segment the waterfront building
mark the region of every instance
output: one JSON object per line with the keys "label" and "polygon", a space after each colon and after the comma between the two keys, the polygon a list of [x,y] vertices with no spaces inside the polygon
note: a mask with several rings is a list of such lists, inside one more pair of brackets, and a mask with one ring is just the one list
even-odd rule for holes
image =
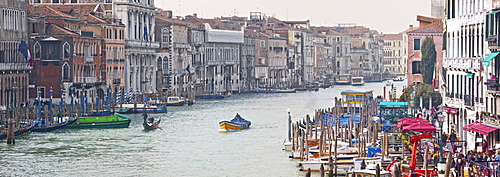
{"label": "waterfront building", "polygon": [[[462,127],[466,126],[475,121],[480,121],[482,117],[480,113],[488,110],[491,111],[492,105],[496,105],[495,96],[484,92],[486,89],[484,85],[487,77],[486,73],[493,71],[494,62],[481,62],[488,56],[487,47],[485,41],[485,30],[487,26],[485,22],[486,15],[491,11],[490,7],[489,0],[481,0],[477,2],[477,6],[470,4],[465,4],[457,0],[447,0],[446,4],[445,29],[446,47],[444,51],[444,58],[443,65],[446,75],[443,75],[446,81],[446,83],[440,82],[440,90],[443,97],[443,102],[448,107],[454,107],[456,111],[445,114],[445,122],[443,126],[443,132],[450,133],[451,129],[455,129],[459,137],[468,142],[465,152],[476,148],[476,137],[482,137],[490,143],[493,137],[481,135],[475,132],[464,131]],[[413,40],[409,38],[409,43]]]}
{"label": "waterfront building", "polygon": [[[125,52],[125,41],[124,34],[125,27],[121,20],[107,17],[103,8],[102,11],[85,13],[83,16],[83,22],[80,23],[80,30],[92,32],[94,33],[94,37],[102,39],[100,48],[95,49],[98,50],[102,50],[101,54],[102,58],[101,65],[98,69],[101,74],[100,78],[97,82],[99,83],[97,92],[98,92],[99,99],[104,99],[109,88],[112,93],[116,93],[120,90],[125,90],[126,77]],[[80,7],[78,6],[87,7],[84,9],[93,9],[101,5],[91,5],[67,5],[71,8]],[[68,90],[67,83],[64,90]]]}
{"label": "waterfront building", "polygon": [[[37,90],[41,90],[42,98],[48,99],[49,92],[53,89],[54,97],[61,97],[61,89],[68,90],[70,86],[75,88],[75,95],[82,95],[82,90],[86,89],[85,93],[91,103],[98,96],[102,99],[107,90],[106,86],[102,87],[98,95],[98,90],[105,80],[106,71],[106,67],[102,52],[103,42],[103,38],[95,36],[93,31],[84,31],[81,27],[86,25],[91,29],[93,24],[107,23],[98,16],[102,10],[99,5],[81,5],[78,12],[72,11],[73,7],[64,5],[29,5],[28,12],[31,38],[29,43],[33,50],[33,68],[32,77],[30,82],[35,86],[36,90],[33,89],[30,94],[30,98],[37,98]],[[99,35],[103,32],[99,25],[98,29],[94,29]],[[66,96],[69,96],[69,92],[66,92]]]}
{"label": "waterfront building", "polygon": [[[484,20],[483,27],[487,27],[484,30],[484,38],[488,48],[483,50],[484,54],[483,57],[479,58],[483,67],[479,67],[478,72],[481,72],[480,76],[482,76],[481,80],[485,85],[480,89],[485,89],[484,96],[480,97],[481,101],[484,97],[484,104],[480,105],[485,109],[481,109],[482,113],[480,116],[467,122],[468,124],[475,120],[483,122],[482,124],[493,128],[491,132],[486,132],[482,138],[486,139],[490,146],[497,145],[493,143],[500,141],[500,131],[497,131],[500,126],[500,105],[498,104],[500,101],[500,89],[498,77],[500,73],[500,58],[498,55],[500,51],[500,13],[500,0],[492,0],[491,8],[485,7],[486,9],[479,14],[484,15]],[[492,73],[497,78],[491,78],[488,73]],[[469,139],[473,140],[470,133],[467,133]],[[480,52],[480,50],[473,50],[476,52]]]}
{"label": "waterfront building", "polygon": [[202,19],[194,16],[186,16],[185,21],[191,24],[191,26],[202,26],[204,30],[204,35],[205,39],[204,44],[204,54],[205,68],[199,71],[204,71],[204,73],[200,73],[200,78],[203,78],[205,88],[202,90],[196,90],[196,95],[209,94],[215,94],[227,92],[237,92],[240,88],[239,81],[240,70],[240,47],[244,42],[244,32],[241,23],[234,23],[223,21],[219,18],[215,19]]}
{"label": "waterfront building", "polygon": [[407,47],[407,43],[405,39],[405,35],[403,32],[398,34],[380,34],[378,37],[384,41],[384,53],[383,78],[392,78],[396,76],[405,76],[406,74],[407,55],[406,51]]}
{"label": "waterfront building", "polygon": [[434,70],[434,77],[433,84],[436,90],[439,83],[442,71],[443,64],[443,24],[442,19],[430,18],[432,17],[417,16],[417,20],[419,21],[419,27],[415,29],[411,26],[408,32],[408,51],[407,74],[407,85],[409,86],[415,83],[420,83],[423,81],[420,66],[422,55],[421,50],[423,42],[427,38],[431,38],[435,44],[436,58]]}
{"label": "waterfront building", "polygon": [[344,33],[341,33],[331,29],[329,29],[326,34],[327,36],[327,43],[331,45],[334,52],[334,56],[335,66],[335,75],[348,74],[352,74],[350,73],[351,69],[351,57],[350,52],[351,54],[351,48],[350,44],[351,44],[349,35]]}
{"label": "waterfront building", "polygon": [[256,47],[255,42],[257,37],[251,34],[258,34],[252,30],[255,30],[248,27],[245,28],[244,37],[244,42],[241,47],[241,52],[240,71],[240,84],[243,92],[244,91],[248,91],[252,90],[252,87],[255,87],[255,63]]}
{"label": "waterfront building", "polygon": [[320,34],[316,34],[315,36],[313,48],[314,76],[314,80],[317,81],[325,81],[330,79],[328,78],[332,78],[334,77],[333,73],[334,63],[332,55],[333,52],[332,47],[330,44],[326,43],[327,39],[326,35]]}
{"label": "waterfront building", "polygon": [[190,73],[192,63],[190,54],[188,54],[188,50],[191,47],[188,40],[189,24],[181,20],[173,18],[171,11],[158,11],[155,18],[156,22],[157,34],[162,34],[157,36],[157,40],[161,40],[158,54],[158,73],[161,80],[157,80],[161,83],[157,91],[161,94],[160,98],[164,99],[169,96],[182,96],[187,97],[187,92],[189,88],[188,77]]}
{"label": "waterfront building", "polygon": [[[27,54],[28,47],[27,45],[29,37],[27,18],[27,2],[23,0],[0,1],[1,14],[0,17],[2,23],[0,26],[0,107],[2,114],[8,112],[6,110],[11,109],[23,103],[28,102],[29,98],[29,76],[32,68],[30,65],[31,62]],[[21,44],[25,46],[24,49],[20,50],[19,51]],[[26,57],[22,54],[26,54]]]}
{"label": "waterfront building", "polygon": [[[126,0],[43,0],[29,0],[30,4],[35,5],[52,5],[56,6],[61,5],[91,4],[95,5],[100,4],[103,8],[103,17],[115,19],[121,19],[124,26],[125,30],[123,35],[125,39],[125,90],[137,92],[141,94],[147,94],[150,96],[156,94],[156,73],[157,69],[156,64],[156,50],[160,45],[155,41],[154,32],[155,25],[154,21],[155,11],[154,0],[136,0],[132,1]],[[74,13],[79,13],[80,8],[73,8]]]}

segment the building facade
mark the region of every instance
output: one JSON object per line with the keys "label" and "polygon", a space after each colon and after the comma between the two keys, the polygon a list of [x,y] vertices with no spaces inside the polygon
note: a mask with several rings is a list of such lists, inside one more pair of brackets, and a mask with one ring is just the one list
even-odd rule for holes
{"label": "building facade", "polygon": [[29,65],[30,61],[20,51],[20,45],[26,45],[25,52],[28,48],[27,45],[29,37],[28,35],[27,10],[27,2],[23,0],[11,0],[9,1],[0,1],[1,14],[0,17],[2,23],[0,26],[0,102],[0,109],[3,114],[8,112],[6,110],[14,108],[18,106],[22,103],[28,102],[29,98],[29,77],[32,67]]}

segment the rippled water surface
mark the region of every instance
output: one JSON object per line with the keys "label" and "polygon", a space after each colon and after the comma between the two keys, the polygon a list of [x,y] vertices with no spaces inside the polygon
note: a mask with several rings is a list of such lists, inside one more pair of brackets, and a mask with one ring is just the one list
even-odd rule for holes
{"label": "rippled water surface", "polygon": [[[296,166],[296,160],[289,159],[290,152],[282,151],[282,144],[287,136],[287,108],[291,109],[292,120],[296,121],[308,114],[313,115],[315,109],[326,108],[332,106],[334,97],[340,97],[340,91],[353,89],[362,90],[374,90],[375,95],[382,95],[384,83],[368,83],[361,87],[345,86],[337,86],[333,88],[321,89],[317,92],[278,93],[272,94],[241,94],[225,100],[197,100],[196,104],[190,106],[174,107],[169,107],[169,113],[163,114],[150,114],[156,118],[162,118],[160,126],[164,130],[148,131],[143,131],[142,118],[139,114],[131,114],[132,120],[130,128],[116,129],[60,130],[47,133],[32,133],[23,137],[17,137],[15,145],[7,145],[5,140],[0,140],[0,176],[232,176],[304,176],[304,172],[300,172]],[[253,122],[251,128],[246,130],[234,132],[221,132],[218,126],[219,121],[232,119],[236,113]],[[396,87],[400,93],[403,82],[398,82]]]}

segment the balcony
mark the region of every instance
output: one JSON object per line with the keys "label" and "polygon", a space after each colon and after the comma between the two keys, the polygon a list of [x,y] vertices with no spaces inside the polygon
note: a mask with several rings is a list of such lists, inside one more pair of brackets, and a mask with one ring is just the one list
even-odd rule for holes
{"label": "balcony", "polygon": [[61,60],[61,55],[59,54],[42,54],[41,57],[42,60]]}
{"label": "balcony", "polygon": [[128,47],[142,48],[143,47],[155,48],[155,49],[160,47],[159,43],[157,42],[150,42],[139,40],[125,40],[125,45]]}
{"label": "balcony", "polygon": [[474,103],[472,97],[471,99],[471,95],[464,95],[464,104],[467,106],[474,106]]}
{"label": "balcony", "polygon": [[500,91],[500,88],[499,79],[488,79],[486,83],[484,84],[487,85],[487,91],[492,92],[496,92]]}
{"label": "balcony", "polygon": [[488,35],[486,39],[486,40],[488,43],[488,47],[491,49],[496,49],[500,47],[500,42],[499,44],[500,39],[500,35]]}
{"label": "balcony", "polygon": [[84,83],[95,83],[96,82],[96,78],[94,77],[84,77],[83,80],[84,78]]}
{"label": "balcony", "polygon": [[90,56],[85,56],[84,58],[84,62],[87,63],[93,63],[94,61],[94,57]]}
{"label": "balcony", "polygon": [[0,63],[0,70],[4,71],[7,70],[7,71],[10,70],[27,70],[32,68],[30,67],[28,67],[26,63]]}
{"label": "balcony", "polygon": [[121,84],[121,79],[113,79],[113,84]]}

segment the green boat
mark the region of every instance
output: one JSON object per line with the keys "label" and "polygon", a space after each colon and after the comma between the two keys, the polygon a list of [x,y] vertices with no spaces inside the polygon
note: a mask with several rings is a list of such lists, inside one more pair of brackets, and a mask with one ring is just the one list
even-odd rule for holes
{"label": "green boat", "polygon": [[95,128],[128,128],[131,121],[130,117],[122,114],[116,113],[113,114],[115,115],[97,116],[92,116],[78,117],[77,121],[65,127],[66,128],[78,128],[82,129]]}

